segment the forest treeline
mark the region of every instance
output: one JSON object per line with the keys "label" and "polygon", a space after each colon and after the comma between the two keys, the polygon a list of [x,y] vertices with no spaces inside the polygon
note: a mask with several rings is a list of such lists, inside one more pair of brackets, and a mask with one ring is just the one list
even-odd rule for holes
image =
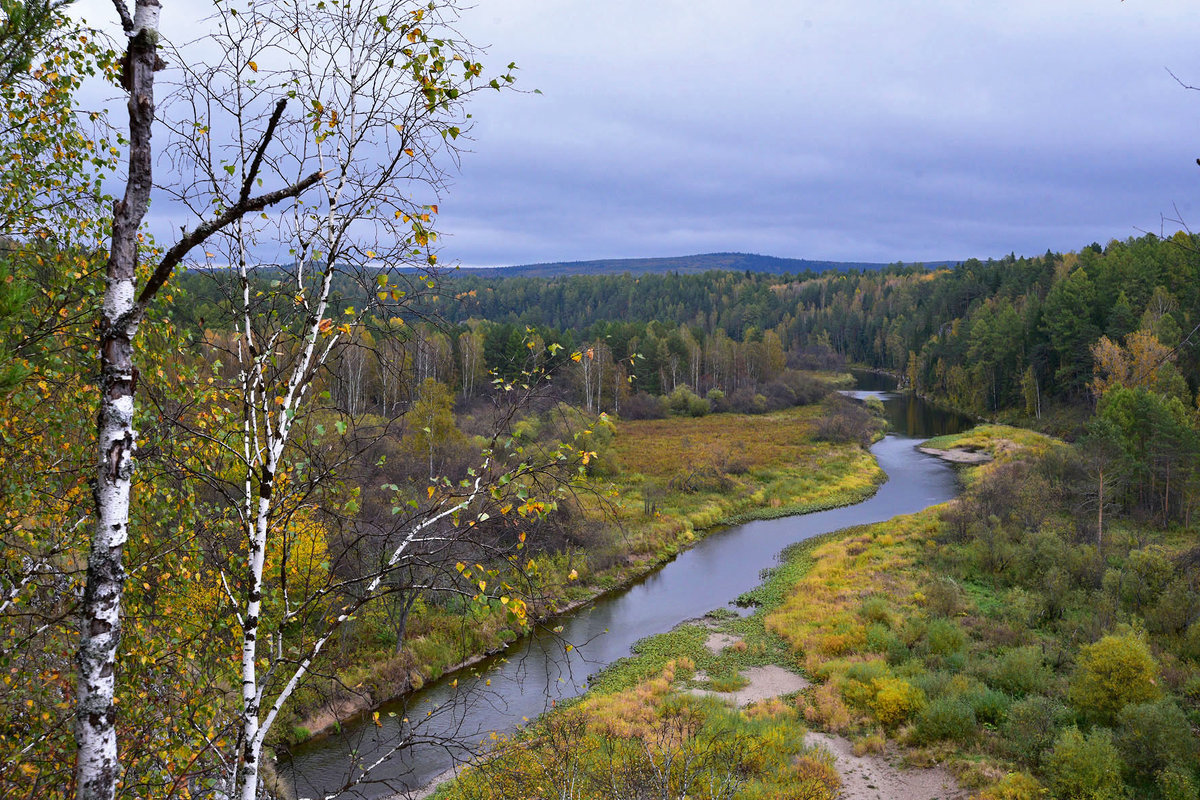
{"label": "forest treeline", "polygon": [[[331,391],[351,413],[395,411],[414,401],[413,388],[429,378],[454,388],[461,409],[489,393],[491,380],[516,380],[536,370],[554,370],[557,396],[590,411],[637,419],[728,410],[756,413],[812,402],[824,391],[800,370],[839,369],[853,362],[895,372],[909,388],[976,415],[1007,419],[1074,438],[1090,435],[1098,453],[1113,453],[1112,485],[1127,495],[1125,505],[1162,520],[1190,520],[1194,465],[1200,452],[1195,414],[1200,362],[1191,339],[1200,320],[1200,237],[1180,233],[1166,239],[1150,236],[1087,246],[1078,252],[964,262],[953,269],[928,270],[898,265],[886,270],[781,276],[748,272],[495,279],[458,272],[436,288],[409,280],[415,302],[408,317],[373,320],[355,331],[355,346],[341,348],[330,365]],[[184,279],[191,301],[179,306],[181,322],[211,338],[220,286],[219,273],[191,273]],[[372,290],[342,281],[336,301],[343,312],[364,306]]]}
{"label": "forest treeline", "polygon": [[[1200,385],[1200,361],[1188,337],[1200,319],[1200,237],[1179,233],[1166,239],[1150,236],[1087,246],[1077,252],[966,261],[951,270],[897,265],[884,270],[783,276],[749,272],[497,278],[458,271],[422,300],[421,315],[444,323],[414,326],[412,351],[422,378],[433,374],[469,396],[489,372],[514,375],[530,354],[530,343],[593,348],[599,407],[619,411],[622,398],[640,391],[664,395],[684,384],[701,396],[714,388],[727,395],[768,384],[788,366],[825,367],[854,362],[895,371],[920,392],[985,417],[1017,412],[1037,419],[1066,406],[1089,410],[1097,397],[1096,372],[1160,382],[1183,401]],[[194,301],[179,309],[184,323],[200,326],[212,304],[204,275],[191,274],[187,280]],[[346,283],[338,287],[344,305],[361,304],[361,288]]]}

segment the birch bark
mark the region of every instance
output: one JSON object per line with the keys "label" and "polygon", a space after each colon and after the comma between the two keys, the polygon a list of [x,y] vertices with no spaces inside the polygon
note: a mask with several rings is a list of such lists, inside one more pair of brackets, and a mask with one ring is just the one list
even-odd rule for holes
{"label": "birch bark", "polygon": [[137,233],[149,204],[152,168],[151,137],[154,118],[154,73],[157,61],[159,3],[155,0],[139,0],[132,20],[121,3],[117,4],[129,39],[123,80],[129,90],[129,177],[123,199],[115,203],[110,252],[106,267],[106,290],[102,313],[100,339],[100,408],[97,428],[98,454],[94,492],[97,514],[88,560],[78,663],[76,734],[78,752],[76,768],[77,796],[80,800],[105,800],[113,797],[120,777],[115,724],[115,660],[121,634],[121,597],[126,577],[121,555],[128,536],[130,496],[135,454],[134,395],[137,374],[133,361],[133,343],[140,321],[136,301],[135,272],[138,253]]}
{"label": "birch bark", "polygon": [[317,172],[272,193],[250,197],[261,158],[285,105],[279,103],[238,200],[222,213],[197,225],[161,257],[139,295],[136,272],[139,261],[139,230],[149,205],[153,179],[152,135],[155,123],[154,73],[164,66],[158,54],[160,7],[158,0],[137,0],[132,17],[123,0],[113,2],[128,39],[122,83],[129,92],[129,136],[128,177],[123,198],[115,203],[110,249],[105,271],[106,288],[100,323],[100,405],[97,424],[98,453],[94,489],[96,521],[89,550],[77,664],[75,739],[77,744],[76,795],[79,800],[107,800],[114,797],[121,777],[116,734],[116,659],[121,637],[121,601],[126,578],[122,552],[128,539],[132,482],[136,457],[135,394],[138,374],[134,361],[134,343],[148,306],[190,250],[243,216],[305,191],[322,176]]}

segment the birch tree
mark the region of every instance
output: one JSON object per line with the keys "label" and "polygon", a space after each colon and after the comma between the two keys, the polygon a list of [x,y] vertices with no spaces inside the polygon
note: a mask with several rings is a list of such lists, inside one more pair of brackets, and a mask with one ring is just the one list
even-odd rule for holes
{"label": "birch tree", "polygon": [[[433,158],[443,141],[452,142],[462,131],[444,112],[456,106],[483,71],[478,61],[428,32],[453,17],[454,8],[398,2],[380,4],[272,3],[239,8],[217,1],[214,21],[223,50],[212,68],[194,68],[182,79],[182,105],[195,113],[175,117],[180,157],[195,170],[188,181],[173,173],[168,194],[195,211],[193,222],[164,252],[145,249],[141,227],[155,186],[153,135],[162,125],[156,114],[156,75],[163,67],[159,0],[113,1],[127,39],[119,83],[128,92],[127,177],[123,197],[114,203],[100,326],[100,388],[94,494],[96,508],[81,615],[76,707],[76,786],[78,798],[113,798],[120,776],[115,726],[116,655],[122,634],[121,601],[126,579],[123,551],[129,536],[129,514],[138,438],[134,417],[138,372],[134,352],[141,325],[175,269],[219,234],[241,281],[245,322],[240,343],[245,404],[243,459],[256,471],[247,473],[244,511],[251,566],[243,621],[243,749],[231,781],[243,798],[255,795],[262,740],[287,692],[260,717],[262,693],[255,670],[263,543],[270,524],[271,492],[297,409],[344,325],[329,318],[330,285],[338,258],[375,259],[375,253],[360,250],[351,230],[363,223],[391,253],[419,251],[432,263],[430,219],[437,206],[416,210],[398,187],[406,179],[438,183]],[[289,370],[280,385],[267,383],[264,368],[278,355],[279,339],[253,337],[249,270],[262,232],[246,222],[261,213],[274,225],[278,240],[290,243],[297,283],[282,288],[298,311]],[[365,170],[355,156],[369,149],[377,156]],[[404,237],[390,238],[398,224],[408,225]],[[286,200],[285,214],[265,215]]]}
{"label": "birch tree", "polygon": [[[175,160],[189,173],[175,197],[195,210],[238,208],[259,178],[299,188],[276,216],[235,218],[205,257],[230,267],[235,338],[227,354],[240,425],[214,436],[238,481],[223,509],[239,530],[240,547],[226,558],[238,571],[220,578],[237,616],[240,699],[236,753],[230,753],[223,785],[231,796],[251,800],[261,792],[264,749],[269,734],[295,692],[309,678],[329,644],[363,607],[399,590],[393,578],[402,571],[412,575],[413,558],[444,551],[491,515],[518,507],[499,486],[521,486],[530,466],[485,450],[477,466],[459,482],[431,475],[425,502],[399,515],[381,562],[368,573],[334,573],[307,589],[288,583],[286,565],[299,556],[296,520],[335,504],[352,540],[367,535],[354,519],[360,502],[337,492],[335,477],[346,461],[304,448],[332,432],[311,415],[316,405],[342,437],[357,424],[358,408],[334,409],[331,396],[314,397],[314,388],[340,342],[353,342],[364,319],[401,317],[419,292],[434,286],[437,203],[412,199],[416,191],[435,201],[445,159],[456,159],[455,143],[468,123],[462,104],[473,91],[507,85],[512,74],[485,81],[474,51],[453,38],[454,6],[403,2],[325,3],[280,0],[219,8],[215,40],[224,56],[215,64],[187,70],[172,127],[181,145]],[[332,294],[337,280],[378,301],[371,309],[345,307]],[[433,350],[417,348],[415,361],[433,373]],[[267,268],[257,254],[268,249],[287,255]],[[282,117],[289,100],[304,112],[294,119]],[[503,602],[523,617],[522,602],[506,595]],[[389,271],[410,264],[422,274]]]}
{"label": "birch tree", "polygon": [[[126,575],[122,554],[129,535],[129,509],[138,433],[134,424],[134,400],[138,371],[134,362],[134,343],[147,312],[174,270],[193,249],[243,217],[305,192],[322,177],[318,170],[268,192],[256,194],[262,160],[252,161],[235,202],[209,212],[164,253],[148,264],[148,277],[139,282],[138,273],[144,254],[140,246],[142,222],[148,208],[154,180],[151,138],[155,128],[155,74],[165,66],[159,53],[161,8],[158,0],[137,0],[132,15],[124,0],[113,1],[128,41],[120,81],[129,94],[128,163],[124,197],[115,202],[100,323],[100,404],[97,429],[97,458],[94,492],[96,514],[89,554],[82,612],[76,705],[77,798],[112,798],[120,776],[116,740],[115,661],[121,635],[121,601]],[[278,103],[257,149],[263,153],[272,140],[286,103]]]}

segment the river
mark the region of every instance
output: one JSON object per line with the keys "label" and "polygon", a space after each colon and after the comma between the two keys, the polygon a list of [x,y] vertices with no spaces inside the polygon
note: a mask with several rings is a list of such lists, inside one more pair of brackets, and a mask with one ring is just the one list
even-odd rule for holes
{"label": "river", "polygon": [[359,797],[377,798],[424,785],[468,754],[493,731],[505,731],[586,690],[586,676],[631,653],[632,643],[729,604],[739,595],[761,583],[760,571],[778,563],[778,554],[787,545],[845,527],[879,522],[949,500],[959,491],[955,473],[948,464],[916,451],[915,443],[931,436],[958,432],[971,426],[970,419],[936,408],[914,396],[888,393],[889,378],[865,373],[858,376],[858,388],[848,394],[883,398],[892,432],[870,449],[889,478],[874,496],[857,505],[804,515],[745,523],[715,532],[632,586],[553,622],[562,632],[543,629],[465,674],[440,679],[414,695],[381,708],[378,726],[368,718],[346,726],[340,733],[298,746],[278,770],[294,787],[298,797],[318,797],[343,785],[357,772],[349,753],[355,753],[360,763],[371,764],[394,748],[402,737],[414,737],[418,742],[375,770],[375,780],[355,787]]}

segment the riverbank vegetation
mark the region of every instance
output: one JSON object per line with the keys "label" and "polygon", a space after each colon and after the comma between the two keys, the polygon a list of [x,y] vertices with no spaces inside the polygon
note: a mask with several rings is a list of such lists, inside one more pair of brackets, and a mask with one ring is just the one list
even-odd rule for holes
{"label": "riverbank vegetation", "polygon": [[[968,470],[966,491],[958,500],[918,514],[839,532],[791,547],[763,584],[741,599],[757,608],[748,619],[722,612],[637,643],[634,654],[595,676],[588,697],[544,718],[512,740],[503,740],[439,797],[465,799],[502,783],[512,797],[540,796],[536,787],[562,786],[570,775],[597,776],[623,746],[628,713],[642,721],[638,736],[660,743],[677,708],[694,706],[696,690],[727,695],[745,684],[744,673],[768,663],[804,673],[815,685],[740,711],[726,706],[720,718],[767,760],[777,752],[728,720],[757,721],[765,707],[784,739],[803,743],[806,727],[848,737],[857,753],[889,753],[915,769],[944,763],[976,800],[1163,798],[1195,798],[1200,784],[1200,744],[1194,732],[1200,717],[1200,594],[1195,539],[1182,527],[1163,528],[1133,514],[1109,514],[1102,538],[1097,536],[1098,515],[1083,512],[1096,497],[1088,450],[1020,429],[983,425],[966,434],[933,441],[941,447],[979,448],[995,460]],[[728,789],[725,797],[837,797],[837,783],[788,777],[793,788],[759,791],[773,779],[743,767],[741,783]],[[713,751],[698,726],[660,750],[639,749],[642,771]],[[582,743],[574,760],[559,757],[566,721]],[[606,787],[587,777],[575,797],[605,796]],[[828,756],[806,749],[793,764],[832,764]]]}
{"label": "riverbank vegetation", "polygon": [[994,428],[973,439],[988,441],[997,461],[979,470],[962,497],[943,508],[838,535],[790,561],[791,569],[804,572],[785,589],[786,598],[765,623],[790,642],[797,664],[820,683],[799,705],[809,723],[870,743],[897,743],[913,764],[947,762],[980,798],[1117,798],[1194,798],[1197,793],[1197,742],[1193,730],[1199,718],[1200,661],[1195,542],[1183,529],[1159,529],[1127,515],[1112,519],[1103,539],[1097,539],[1096,517],[1078,512],[1094,494],[1081,465],[1087,452],[1051,440],[1020,448]]}

